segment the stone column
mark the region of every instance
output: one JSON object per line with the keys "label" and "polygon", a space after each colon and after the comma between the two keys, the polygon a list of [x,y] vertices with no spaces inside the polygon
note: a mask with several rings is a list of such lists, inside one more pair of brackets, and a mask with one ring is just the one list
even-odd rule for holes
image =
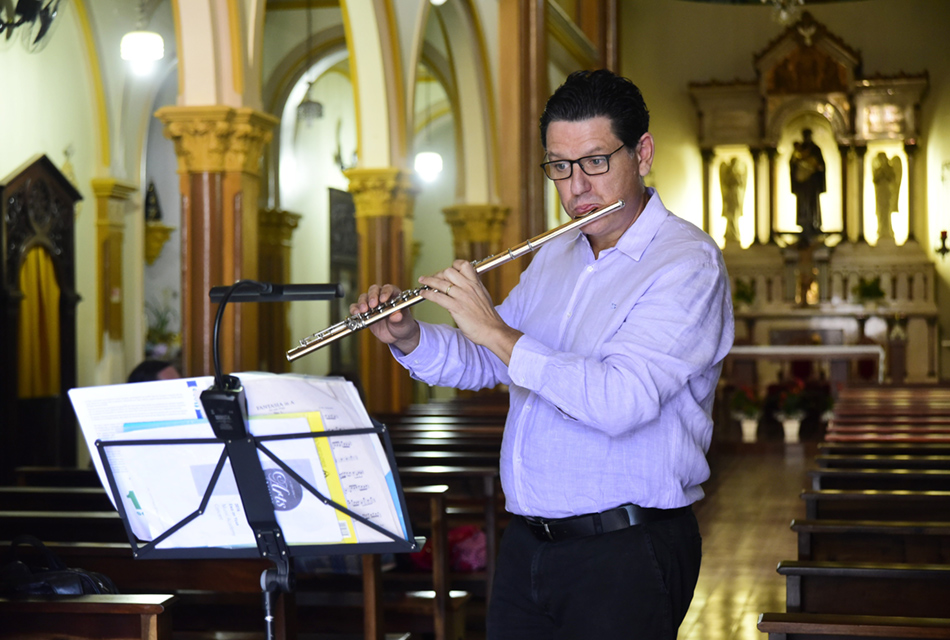
{"label": "stone column", "polygon": [[[233,284],[238,279],[258,279],[258,201],[262,148],[269,142],[278,119],[253,109],[213,105],[209,106],[171,106],[162,108],[154,114],[165,124],[164,134],[175,143],[180,181],[182,216],[182,364],[184,374],[189,376],[213,374],[213,324],[217,306],[210,302],[208,294],[212,286]],[[220,332],[220,350],[222,374],[258,368],[258,304],[229,305]]]}
{"label": "stone column", "polygon": [[712,160],[714,156],[713,150],[709,148],[702,148],[701,154],[703,165],[702,181],[703,189],[703,230],[711,234],[712,229],[710,207],[710,175]]}
{"label": "stone column", "polygon": [[[355,168],[343,172],[349,181],[349,191],[353,194],[359,245],[359,288],[362,293],[372,284],[393,284],[402,289],[412,288],[416,284],[410,282],[408,241],[411,237],[411,217],[416,189],[412,182],[411,173],[397,168],[385,167],[381,168]],[[360,331],[360,372],[366,396],[367,407],[370,412],[399,412],[411,402],[411,380],[407,372],[392,358],[388,347],[379,342],[368,330]]]}
{"label": "stone column", "polygon": [[[123,337],[123,251],[125,224],[124,219],[129,200],[137,190],[137,186],[112,178],[97,178],[90,181],[96,199],[97,257],[98,332],[97,356],[101,359],[103,355],[103,345],[105,336],[114,341],[121,341]],[[124,361],[116,365],[124,369]],[[123,375],[115,380],[125,380]]]}
{"label": "stone column", "polygon": [[[452,231],[455,257],[470,261],[476,261],[502,252],[502,234],[509,212],[509,208],[491,204],[461,204],[443,208],[443,214]],[[484,274],[480,277],[496,304],[500,302],[503,294],[498,269]]]}
{"label": "stone column", "polygon": [[754,204],[754,229],[755,231],[752,245],[757,245],[761,244],[759,233],[761,217],[760,197],[761,191],[761,183],[759,169],[762,149],[755,147],[750,149],[753,160],[753,176]]}
{"label": "stone column", "polygon": [[838,148],[841,160],[841,175],[842,221],[842,234],[841,241],[846,242],[850,240],[848,232],[848,216],[849,212],[848,183],[848,162],[850,158],[850,145],[839,144]]}
{"label": "stone column", "polygon": [[775,232],[777,224],[778,206],[777,181],[777,168],[776,164],[777,148],[773,147],[768,147],[766,151],[768,162],[769,186],[769,244],[776,244],[775,236]]}
{"label": "stone column", "polygon": [[855,148],[857,163],[857,176],[856,197],[855,197],[857,212],[857,235],[856,242],[861,243],[868,243],[865,236],[864,217],[864,200],[865,158],[867,150],[866,145],[860,145]]}
{"label": "stone column", "polygon": [[916,162],[916,154],[918,147],[915,140],[905,141],[904,148],[907,159],[907,170],[905,181],[908,191],[908,233],[907,242],[916,241],[916,232],[915,228],[917,218],[915,204],[915,184]]}

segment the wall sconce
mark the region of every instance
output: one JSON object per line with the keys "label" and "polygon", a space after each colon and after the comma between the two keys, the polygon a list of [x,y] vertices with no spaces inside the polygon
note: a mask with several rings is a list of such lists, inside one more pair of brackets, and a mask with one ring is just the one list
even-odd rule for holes
{"label": "wall sconce", "polygon": [[940,233],[940,240],[941,242],[939,247],[935,248],[935,252],[940,255],[941,259],[944,259],[947,253],[950,253],[950,249],[947,245],[947,231],[943,229]]}
{"label": "wall sconce", "polygon": [[29,53],[34,53],[40,51],[46,46],[52,34],[53,28],[59,22],[55,20],[59,13],[58,9],[62,0],[17,0],[13,9],[13,2],[3,3],[0,7],[0,47],[5,42],[13,39],[15,30],[20,27],[26,27],[23,31],[23,45]]}
{"label": "wall sconce", "polygon": [[164,57],[164,44],[162,36],[155,32],[144,30],[147,23],[145,15],[145,0],[141,0],[139,7],[139,18],[137,23],[136,30],[126,33],[120,43],[120,55],[123,60],[129,61],[134,72],[138,75],[146,75],[150,73],[154,63]]}

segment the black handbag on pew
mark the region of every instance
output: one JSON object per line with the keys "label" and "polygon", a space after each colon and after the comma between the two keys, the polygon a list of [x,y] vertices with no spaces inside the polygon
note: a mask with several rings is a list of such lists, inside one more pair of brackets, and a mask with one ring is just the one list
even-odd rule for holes
{"label": "black handbag on pew", "polygon": [[[0,566],[0,596],[72,595],[93,594],[117,594],[118,590],[112,580],[103,574],[76,568],[70,568],[40,540],[30,535],[19,535],[12,540],[9,551],[9,559]],[[32,546],[38,553],[40,557],[27,561],[18,557],[17,548],[20,545]]]}

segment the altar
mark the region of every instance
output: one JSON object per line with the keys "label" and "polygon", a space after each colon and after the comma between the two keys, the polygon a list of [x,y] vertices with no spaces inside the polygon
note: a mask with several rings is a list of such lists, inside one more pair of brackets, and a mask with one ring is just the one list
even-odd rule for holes
{"label": "altar", "polygon": [[736,343],[723,374],[727,384],[755,384],[759,390],[791,374],[790,362],[814,363],[810,373],[836,385],[857,378],[882,382],[936,382],[938,338],[934,253],[917,239],[929,237],[925,212],[914,196],[922,192],[917,156],[920,140],[917,117],[928,86],[928,74],[865,75],[860,53],[806,12],[762,51],[753,53],[755,80],[691,82],[689,90],[697,109],[704,180],[704,228],[721,244],[735,303]]}

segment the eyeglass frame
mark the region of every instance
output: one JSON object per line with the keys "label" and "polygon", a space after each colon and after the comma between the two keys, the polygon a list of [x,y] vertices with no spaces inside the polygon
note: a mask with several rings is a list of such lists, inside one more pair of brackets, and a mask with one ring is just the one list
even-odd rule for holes
{"label": "eyeglass frame", "polygon": [[[573,176],[573,166],[576,164],[586,176],[593,176],[602,175],[610,171],[610,157],[617,153],[627,145],[621,143],[621,146],[607,154],[595,154],[572,160],[562,159],[544,162],[539,165],[547,178],[553,181],[559,181],[568,179]],[[559,178],[554,178],[549,175],[546,167],[553,164],[561,163],[564,162],[569,162],[570,172],[566,176]],[[591,173],[584,168],[582,161],[593,159],[595,158],[603,158],[606,162],[606,169],[598,173]]]}

